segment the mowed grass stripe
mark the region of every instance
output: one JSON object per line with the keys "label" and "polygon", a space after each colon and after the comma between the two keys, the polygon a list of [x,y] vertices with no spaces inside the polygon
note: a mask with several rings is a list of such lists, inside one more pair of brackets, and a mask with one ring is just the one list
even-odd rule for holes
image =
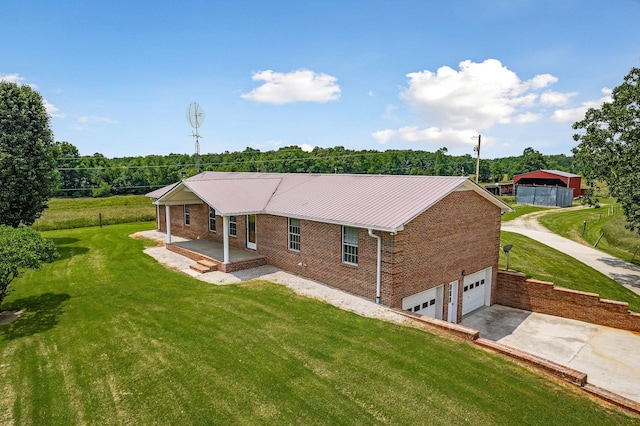
{"label": "mowed grass stripe", "polygon": [[396,424],[567,424],[587,420],[594,424],[640,423],[616,411],[605,409],[570,388],[552,383],[493,354],[480,351],[466,343],[448,340],[417,330],[362,317],[298,295],[279,285],[261,281],[225,286],[210,285],[166,269],[142,253],[145,242],[127,237],[133,232],[154,226],[135,224],[46,233],[60,244],[63,257],[15,282],[15,292],[4,302],[3,309],[27,309],[22,319],[0,327],[0,350],[9,370],[3,369],[3,388],[11,387],[14,396],[1,399],[2,409],[10,410],[9,421],[15,424]]}

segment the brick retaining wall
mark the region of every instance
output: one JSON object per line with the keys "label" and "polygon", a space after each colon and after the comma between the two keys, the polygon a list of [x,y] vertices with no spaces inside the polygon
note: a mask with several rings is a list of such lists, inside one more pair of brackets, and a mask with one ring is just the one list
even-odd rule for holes
{"label": "brick retaining wall", "polygon": [[535,280],[523,274],[509,271],[499,270],[498,275],[496,293],[496,303],[501,305],[529,311],[553,315],[631,331],[640,332],[640,314],[628,310],[628,303],[616,301],[601,299],[598,294],[572,290],[561,287],[557,287],[552,283]]}

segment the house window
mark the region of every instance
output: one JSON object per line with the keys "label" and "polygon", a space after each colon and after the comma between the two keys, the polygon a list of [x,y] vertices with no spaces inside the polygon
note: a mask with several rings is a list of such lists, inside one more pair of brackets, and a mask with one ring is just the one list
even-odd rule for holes
{"label": "house window", "polygon": [[229,235],[232,236],[237,236],[237,227],[236,216],[229,216]]}
{"label": "house window", "polygon": [[300,219],[289,218],[288,231],[288,246],[290,250],[296,251],[300,251]]}
{"label": "house window", "polygon": [[358,265],[358,229],[356,228],[343,226],[343,254],[342,259],[343,263]]}
{"label": "house window", "polygon": [[190,224],[190,205],[184,205],[184,224],[187,226],[191,225]]}
{"label": "house window", "polygon": [[216,231],[216,220],[215,209],[209,207],[209,231],[214,232]]}

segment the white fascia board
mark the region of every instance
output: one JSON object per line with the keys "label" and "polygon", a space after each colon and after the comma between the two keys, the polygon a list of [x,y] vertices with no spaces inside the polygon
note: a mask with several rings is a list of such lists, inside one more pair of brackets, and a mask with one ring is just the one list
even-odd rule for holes
{"label": "white fascia board", "polygon": [[[202,199],[195,194],[191,191],[183,191],[187,188],[183,181],[181,182],[161,197],[156,200],[156,205],[172,205],[195,204],[199,204],[203,203]],[[182,197],[181,196],[182,194],[187,195]]]}

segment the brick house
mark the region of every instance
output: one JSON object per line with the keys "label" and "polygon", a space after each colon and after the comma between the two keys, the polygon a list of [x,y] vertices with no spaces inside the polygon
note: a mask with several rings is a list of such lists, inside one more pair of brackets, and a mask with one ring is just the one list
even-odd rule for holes
{"label": "brick house", "polygon": [[[157,206],[157,229],[167,234],[167,247],[172,249],[172,235],[190,238],[203,246],[214,245],[222,248],[218,268],[226,272],[265,263],[392,307],[401,308],[458,323],[463,315],[482,306],[494,304],[500,240],[500,217],[502,212],[510,210],[508,206],[465,177],[366,175],[204,172],[148,194]],[[236,268],[233,250],[249,250],[258,256]]]}

